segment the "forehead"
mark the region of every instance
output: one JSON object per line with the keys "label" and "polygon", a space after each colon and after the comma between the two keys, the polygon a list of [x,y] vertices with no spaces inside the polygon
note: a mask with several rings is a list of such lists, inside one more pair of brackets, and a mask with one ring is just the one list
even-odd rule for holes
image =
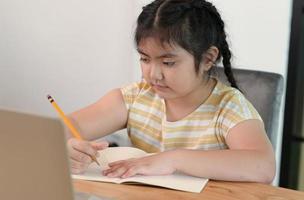
{"label": "forehead", "polygon": [[146,37],[148,38],[144,38],[139,42],[138,47],[139,52],[143,52],[147,54],[161,54],[168,53],[177,54],[181,54],[185,52],[185,51],[183,48],[176,44],[166,42],[162,42],[158,39],[153,37]]}

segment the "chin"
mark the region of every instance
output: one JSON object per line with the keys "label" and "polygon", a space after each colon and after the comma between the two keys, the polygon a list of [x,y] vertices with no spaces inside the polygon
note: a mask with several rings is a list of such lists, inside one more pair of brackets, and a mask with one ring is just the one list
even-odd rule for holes
{"label": "chin", "polygon": [[169,94],[162,93],[158,92],[155,92],[159,97],[166,100],[172,99],[176,98],[175,97]]}

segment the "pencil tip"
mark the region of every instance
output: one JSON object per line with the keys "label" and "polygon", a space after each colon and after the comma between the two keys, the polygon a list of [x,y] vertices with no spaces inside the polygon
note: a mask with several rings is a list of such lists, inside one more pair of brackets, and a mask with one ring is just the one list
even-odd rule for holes
{"label": "pencil tip", "polygon": [[92,160],[99,166],[101,166],[99,162],[97,160],[95,156],[92,156]]}

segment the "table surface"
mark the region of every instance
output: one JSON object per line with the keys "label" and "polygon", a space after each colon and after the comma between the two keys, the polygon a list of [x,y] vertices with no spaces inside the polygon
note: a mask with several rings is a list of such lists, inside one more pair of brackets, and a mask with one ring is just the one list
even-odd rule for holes
{"label": "table surface", "polygon": [[141,185],[133,185],[86,181],[80,180],[74,180],[73,182],[75,191],[88,193],[110,199],[140,199],[151,200],[186,199],[193,200],[197,199],[220,200],[256,200],[260,199],[267,200],[280,200],[284,199],[293,200],[304,200],[304,192],[277,187],[265,184],[255,183],[234,182],[214,181],[209,181],[208,183],[201,193],[193,193],[173,190],[164,188]]}

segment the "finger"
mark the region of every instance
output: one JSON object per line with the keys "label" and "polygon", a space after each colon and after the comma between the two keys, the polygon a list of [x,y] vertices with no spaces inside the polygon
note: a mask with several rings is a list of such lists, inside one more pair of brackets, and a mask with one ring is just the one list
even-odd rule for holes
{"label": "finger", "polygon": [[119,168],[123,166],[124,165],[117,165],[113,166],[108,169],[103,170],[103,174],[106,175],[115,171]]}
{"label": "finger", "polygon": [[92,147],[96,150],[101,150],[107,148],[109,145],[110,144],[106,141],[101,141],[99,142],[91,142]]}
{"label": "finger", "polygon": [[72,168],[71,169],[71,173],[74,174],[80,174],[84,173],[85,170],[84,169]]}
{"label": "finger", "polygon": [[73,139],[69,140],[71,146],[75,149],[86,154],[91,156],[95,156],[95,155],[97,152],[88,141],[84,141],[76,139]]}
{"label": "finger", "polygon": [[84,170],[88,168],[89,164],[77,161],[78,160],[70,159],[70,166],[71,168]]}
{"label": "finger", "polygon": [[118,161],[117,161],[109,163],[108,164],[109,167],[114,167],[115,165],[119,165],[124,163],[127,161],[125,160],[120,160]]}
{"label": "finger", "polygon": [[109,177],[119,177],[123,174],[129,169],[124,166],[123,166],[121,167],[120,167],[114,171],[111,172],[106,175]]}
{"label": "finger", "polygon": [[86,154],[76,150],[72,150],[70,153],[70,158],[76,161],[83,163],[89,164],[93,161],[92,160],[90,156]]}
{"label": "finger", "polygon": [[138,174],[138,167],[132,167],[128,169],[128,171],[127,169],[125,173],[121,175],[121,178],[126,178],[134,176],[137,174]]}
{"label": "finger", "polygon": [[110,167],[118,164],[124,163],[128,163],[132,164],[130,163],[136,159],[134,158],[130,158],[132,159],[121,160],[115,161],[108,164]]}
{"label": "finger", "polygon": [[96,152],[95,156],[98,157],[100,156],[99,152],[97,151],[105,149],[109,146],[109,143],[106,141],[102,141],[97,143],[95,142],[91,142],[91,146],[93,147]]}

